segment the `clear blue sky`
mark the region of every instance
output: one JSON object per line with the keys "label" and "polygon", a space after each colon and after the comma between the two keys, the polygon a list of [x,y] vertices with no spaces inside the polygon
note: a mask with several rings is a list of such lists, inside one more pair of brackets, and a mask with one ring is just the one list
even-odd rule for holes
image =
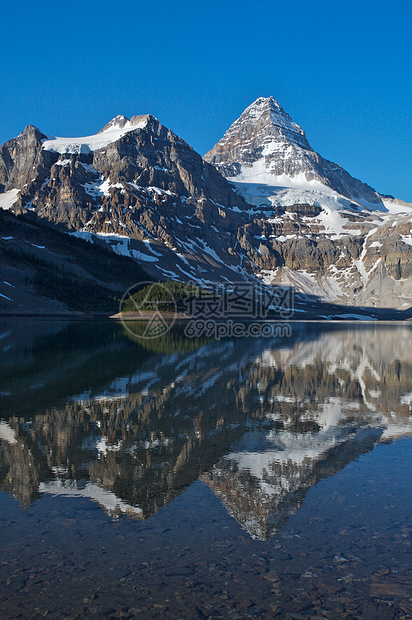
{"label": "clear blue sky", "polygon": [[5,3],[2,10],[0,117],[0,143],[18,134],[28,124],[34,124],[47,135],[74,136],[93,134],[115,115],[152,114],[204,155],[240,114],[256,97],[273,95],[304,130],[313,148],[378,190],[412,202],[412,0],[373,1],[363,0],[276,0],[188,2],[184,0],[140,2],[78,2],[23,2]]}

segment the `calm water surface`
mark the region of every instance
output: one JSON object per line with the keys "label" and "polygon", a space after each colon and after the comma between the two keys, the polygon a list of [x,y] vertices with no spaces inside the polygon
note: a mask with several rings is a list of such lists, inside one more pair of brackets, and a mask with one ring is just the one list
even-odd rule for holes
{"label": "calm water surface", "polygon": [[0,454],[0,618],[299,618],[412,618],[412,331],[408,325],[293,324],[291,336],[277,339],[189,340],[178,327],[161,339],[146,343],[130,335],[117,323],[21,321],[0,321],[1,373]]}

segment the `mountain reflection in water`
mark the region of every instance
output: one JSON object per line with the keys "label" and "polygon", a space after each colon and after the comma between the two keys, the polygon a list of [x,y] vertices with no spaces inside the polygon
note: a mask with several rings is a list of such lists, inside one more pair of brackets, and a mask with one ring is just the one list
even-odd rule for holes
{"label": "mountain reflection in water", "polygon": [[197,341],[185,339],[180,327],[145,347],[140,340],[128,336],[119,323],[36,322],[29,324],[2,321],[1,330],[3,354],[1,362],[0,486],[26,506],[48,494],[90,498],[114,518],[126,513],[133,518],[148,519],[200,477],[220,499],[228,511],[253,538],[270,539],[300,506],[308,490],[324,478],[332,475],[378,444],[411,433],[412,377],[412,335],[409,326],[363,325],[350,326],[293,324],[291,338]]}

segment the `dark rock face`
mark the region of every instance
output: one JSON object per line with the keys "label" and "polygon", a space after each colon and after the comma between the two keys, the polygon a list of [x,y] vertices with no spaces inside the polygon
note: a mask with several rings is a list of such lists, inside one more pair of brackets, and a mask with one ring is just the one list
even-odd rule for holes
{"label": "dark rock face", "polygon": [[0,186],[4,192],[14,188],[21,188],[33,179],[44,177],[44,173],[57,157],[45,151],[42,151],[42,140],[47,137],[32,125],[28,125],[22,133],[16,138],[10,140],[0,146]]}
{"label": "dark rock face", "polygon": [[299,203],[301,204],[287,205],[283,208],[285,212],[294,213],[302,217],[315,217],[319,215],[322,210],[319,206],[306,203]]}

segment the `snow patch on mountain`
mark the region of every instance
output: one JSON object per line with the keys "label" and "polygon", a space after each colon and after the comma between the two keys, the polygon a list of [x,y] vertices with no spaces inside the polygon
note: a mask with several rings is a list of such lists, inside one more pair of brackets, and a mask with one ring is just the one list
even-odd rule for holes
{"label": "snow patch on mountain", "polygon": [[49,137],[43,143],[43,149],[62,154],[66,153],[71,154],[89,153],[104,148],[123,137],[127,133],[139,129],[143,129],[147,124],[148,116],[134,118],[141,120],[132,119],[124,123],[119,120],[126,117],[116,117],[100,132],[91,136],[67,138],[61,137]]}
{"label": "snow patch on mountain", "polygon": [[18,197],[19,189],[13,189],[6,192],[0,194],[0,208],[6,210],[10,209],[14,204],[17,201]]}

